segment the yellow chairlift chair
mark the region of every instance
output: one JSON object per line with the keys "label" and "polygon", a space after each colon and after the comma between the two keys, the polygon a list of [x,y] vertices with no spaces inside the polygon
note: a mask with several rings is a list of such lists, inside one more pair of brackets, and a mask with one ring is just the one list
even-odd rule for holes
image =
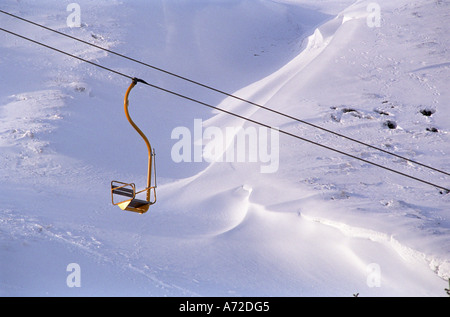
{"label": "yellow chairlift chair", "polygon": [[[129,104],[128,97],[133,87],[139,82],[145,83],[142,79],[133,78],[132,82],[125,94],[124,105],[125,114],[129,122],[140,135],[146,143],[148,151],[148,162],[147,185],[145,189],[136,192],[136,188],[134,183],[127,183],[116,181],[111,181],[111,197],[113,205],[118,205],[123,210],[135,212],[142,214],[148,211],[150,205],[153,205],[156,201],[156,180],[155,157],[155,152],[152,148],[147,138],[141,130],[136,125],[130,117],[128,109]],[[127,197],[127,199],[119,202],[115,202],[114,197],[116,195]],[[135,197],[139,194],[146,192],[146,199],[139,199]]]}

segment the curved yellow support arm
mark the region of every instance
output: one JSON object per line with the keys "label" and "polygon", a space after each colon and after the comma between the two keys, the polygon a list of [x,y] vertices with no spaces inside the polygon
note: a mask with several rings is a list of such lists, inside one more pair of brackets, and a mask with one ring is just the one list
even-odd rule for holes
{"label": "curved yellow support arm", "polygon": [[[124,110],[128,121],[139,134],[143,139],[146,144],[148,152],[148,163],[147,184],[146,189],[140,192],[146,191],[147,196],[147,200],[152,204],[156,202],[156,193],[155,186],[151,185],[152,176],[152,172],[154,169],[154,161],[153,163],[154,152],[152,148],[148,139],[138,126],[135,124],[130,115],[128,110],[129,104],[129,95],[131,91],[137,83],[139,79],[133,78],[133,80],[126,92],[124,100]],[[154,194],[154,200],[150,202],[151,196],[151,190]]]}
{"label": "curved yellow support arm", "polygon": [[[113,205],[118,205],[121,209],[141,213],[145,213],[150,208],[148,207],[156,202],[156,172],[154,158],[155,154],[146,136],[134,122],[129,113],[129,95],[134,86],[141,80],[134,78],[126,92],[124,100],[124,107],[126,118],[143,139],[146,144],[148,151],[148,165],[147,184],[146,188],[140,191],[136,192],[135,185],[132,183],[126,183],[115,181],[111,181],[111,192]],[[129,199],[116,203],[114,200],[114,194],[129,197]],[[135,195],[146,192],[146,200],[137,199]],[[154,176],[155,185],[152,185],[152,173]],[[151,194],[153,191],[153,198]]]}

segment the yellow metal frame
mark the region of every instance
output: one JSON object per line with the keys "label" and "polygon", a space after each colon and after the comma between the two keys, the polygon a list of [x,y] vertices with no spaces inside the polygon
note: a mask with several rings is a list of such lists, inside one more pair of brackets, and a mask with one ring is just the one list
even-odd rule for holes
{"label": "yellow metal frame", "polygon": [[[111,197],[113,205],[118,205],[123,210],[135,212],[142,214],[148,211],[150,205],[156,204],[156,180],[155,157],[155,152],[144,133],[140,130],[131,118],[128,110],[129,104],[129,94],[139,80],[133,77],[133,80],[126,92],[124,100],[124,109],[126,117],[129,122],[142,138],[146,144],[148,152],[147,186],[142,190],[136,192],[136,188],[134,183],[127,183],[116,181],[111,181]],[[114,201],[114,194],[116,194],[130,197],[132,198],[116,203]],[[135,198],[139,194],[146,192],[146,199],[144,200]],[[151,183],[153,178],[154,184]]]}

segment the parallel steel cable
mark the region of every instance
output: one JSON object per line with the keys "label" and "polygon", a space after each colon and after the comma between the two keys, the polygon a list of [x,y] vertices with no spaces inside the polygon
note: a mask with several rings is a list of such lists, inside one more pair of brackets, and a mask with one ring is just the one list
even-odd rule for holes
{"label": "parallel steel cable", "polygon": [[39,45],[50,49],[55,51],[66,55],[84,62],[88,63],[92,65],[103,69],[122,76],[132,79],[133,77],[127,75],[112,69],[106,67],[101,65],[82,58],[69,53],[51,46],[45,44],[29,38],[13,32],[2,28],[0,28],[0,30],[10,34],[26,40]]}
{"label": "parallel steel cable", "polygon": [[2,10],[0,10],[0,13],[2,13],[31,24],[80,42],[91,46],[109,53],[131,61],[153,69],[199,86],[246,103],[295,121],[312,127],[337,136],[359,144],[381,152],[407,161],[434,171],[450,176],[450,173],[397,154],[375,146],[350,137],[340,133],[331,130],[306,121],[288,114],[270,108],[235,95],[213,87],[188,78],[166,70],[116,52],[70,35],[64,33],[37,23]]}
{"label": "parallel steel cable", "polygon": [[387,167],[367,160],[345,152],[316,142],[274,127],[232,112],[206,103],[165,88],[148,83],[144,80],[133,77],[93,62],[87,60],[64,51],[45,44],[8,30],[0,28],[0,30],[10,34],[55,51],[100,68],[102,69],[132,80],[135,80],[148,86],[153,88],[201,105],[236,117],[244,120],[279,132],[286,135],[309,143],[352,158],[377,167],[417,181],[440,189],[450,193],[450,189],[430,182]]}

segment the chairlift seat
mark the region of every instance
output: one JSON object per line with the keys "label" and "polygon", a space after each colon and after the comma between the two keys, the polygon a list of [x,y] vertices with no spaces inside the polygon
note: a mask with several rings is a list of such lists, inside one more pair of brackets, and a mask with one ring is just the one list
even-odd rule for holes
{"label": "chairlift seat", "polygon": [[[111,187],[112,201],[114,205],[118,205],[122,210],[125,210],[135,212],[142,214],[148,211],[148,209],[152,202],[136,198],[135,185],[132,183],[125,183],[115,181],[111,182]],[[124,196],[130,198],[116,203],[114,202],[114,195]],[[132,187],[127,189],[127,186]]]}

